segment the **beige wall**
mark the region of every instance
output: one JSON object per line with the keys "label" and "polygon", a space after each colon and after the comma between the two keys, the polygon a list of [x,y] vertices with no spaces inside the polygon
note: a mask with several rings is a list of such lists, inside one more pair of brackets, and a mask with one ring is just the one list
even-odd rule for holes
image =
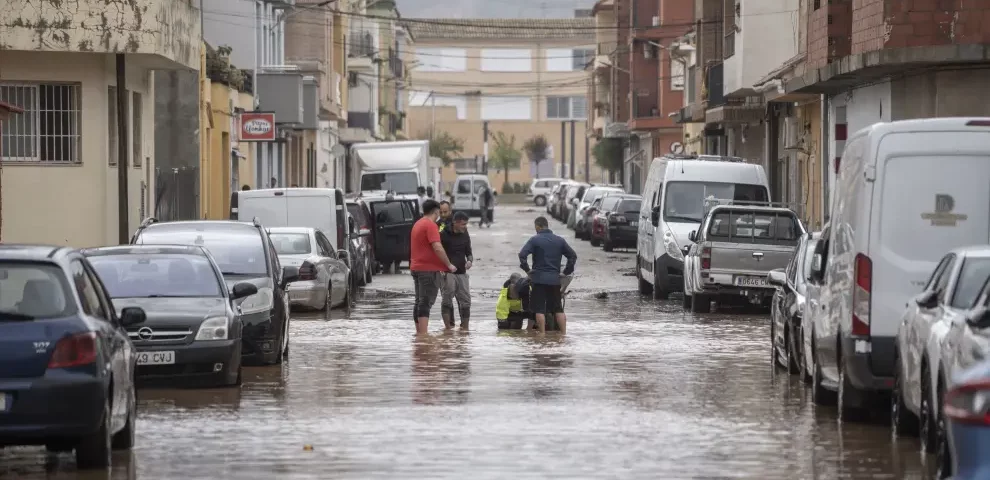
{"label": "beige wall", "polygon": [[[87,247],[118,243],[117,188],[117,168],[108,166],[109,146],[108,119],[108,86],[116,85],[114,55],[8,51],[3,54],[3,82],[77,82],[81,84],[80,163],[64,165],[4,163],[2,181],[3,207],[3,241],[13,243],[41,243]],[[127,90],[142,94],[141,156],[144,160],[140,168],[129,166],[129,230],[133,231],[140,223],[141,181],[148,182],[146,213],[153,211],[154,183],[148,173],[154,169],[154,92],[149,70],[134,68],[128,70]]]}
{"label": "beige wall", "polygon": [[[555,155],[554,164],[559,166],[562,149],[561,142],[561,121],[532,122],[528,121],[489,121],[489,128],[492,135],[496,132],[501,131],[516,137],[516,147],[522,151],[522,145],[528,138],[542,133],[553,147]],[[461,156],[467,158],[483,154],[483,123],[479,120],[457,121],[455,107],[436,107],[436,130],[448,132],[455,137],[463,139],[465,148]],[[575,178],[583,181],[586,154],[585,143],[585,129],[582,121],[577,121],[575,125]],[[509,181],[527,184],[531,181],[529,160],[523,152],[520,169],[509,171]],[[411,108],[408,118],[414,125],[425,125],[428,132],[433,109],[426,107]],[[591,182],[599,182],[606,178],[595,162],[589,151],[588,161],[591,167],[590,176]],[[504,180],[504,173],[498,173],[490,167],[489,177],[495,189],[502,192]],[[443,169],[442,180],[447,190],[458,174],[452,165]],[[571,156],[570,149],[571,131],[569,123],[566,127],[566,161],[569,166]],[[489,144],[489,153],[495,148],[491,140]],[[591,149],[594,145],[593,138],[588,145]]]}

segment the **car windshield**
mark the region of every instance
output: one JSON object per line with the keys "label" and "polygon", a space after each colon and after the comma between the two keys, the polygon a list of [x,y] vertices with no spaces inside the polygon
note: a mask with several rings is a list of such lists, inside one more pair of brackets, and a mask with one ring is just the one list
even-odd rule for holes
{"label": "car windshield", "polygon": [[638,213],[641,208],[642,199],[623,199],[615,210],[619,212],[634,212]]}
{"label": "car windshield", "polygon": [[772,243],[781,242],[785,244],[796,244],[800,233],[799,225],[794,215],[771,212],[755,212],[743,210],[726,209],[714,213],[708,229],[708,236],[713,240],[740,243]]}
{"label": "car windshield", "polygon": [[803,257],[798,260],[798,264],[796,265],[795,278],[798,291],[802,295],[806,294],[807,286],[807,273],[809,270],[812,263],[818,240],[809,240],[807,243],[803,252]]}
{"label": "car windshield", "polygon": [[664,210],[664,220],[670,222],[691,222],[700,223],[705,213],[704,200],[710,197],[721,199],[739,201],[768,202],[768,194],[765,187],[758,185],[708,182],[669,182],[666,187]]}
{"label": "car windshield", "polygon": [[614,193],[614,191],[601,189],[589,189],[585,194],[581,202],[590,204],[607,193]]}
{"label": "car windshield", "polygon": [[221,226],[198,226],[192,224],[171,226],[166,224],[146,229],[140,233],[137,244],[165,244],[198,245],[208,248],[224,275],[238,275],[265,276],[269,274],[262,238],[253,227],[237,225]]}
{"label": "car windshield", "polygon": [[963,263],[952,300],[951,305],[956,308],[967,309],[972,307],[977,299],[981,289],[990,275],[990,258],[978,258],[967,258]]}
{"label": "car windshield", "polygon": [[222,297],[220,282],[209,260],[203,256],[183,254],[147,254],[135,253],[131,254],[90,256],[89,260],[98,273],[111,298],[192,297]]}
{"label": "car windshield", "polygon": [[309,233],[296,233],[270,232],[269,236],[273,244],[278,255],[295,255],[308,254],[312,252],[312,246]]}
{"label": "car windshield", "polygon": [[36,262],[6,262],[0,262],[0,322],[15,321],[27,321],[35,319],[58,318],[75,314],[77,310],[65,276],[60,268],[52,264]]}
{"label": "car windshield", "polygon": [[396,172],[392,173],[367,173],[361,176],[361,191],[383,190],[392,191],[398,194],[416,194],[418,186],[418,178],[416,173],[412,172]]}

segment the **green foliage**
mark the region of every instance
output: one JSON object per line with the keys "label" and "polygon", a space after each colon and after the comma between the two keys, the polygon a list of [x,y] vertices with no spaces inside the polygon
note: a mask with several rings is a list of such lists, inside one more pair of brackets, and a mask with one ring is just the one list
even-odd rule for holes
{"label": "green foliage", "polygon": [[515,193],[514,187],[512,183],[509,182],[505,182],[502,187],[502,190],[504,194],[510,194]]}
{"label": "green foliage", "polygon": [[245,85],[245,73],[231,65],[229,56],[232,51],[231,47],[224,45],[214,49],[207,44],[206,59],[207,77],[213,82],[224,84],[239,91],[244,91]]}
{"label": "green foliage", "polygon": [[447,131],[436,131],[434,137],[431,141],[430,135],[429,131],[419,132],[418,139],[430,140],[430,155],[441,159],[445,167],[448,166],[462,154],[464,150],[464,140],[453,136]]}
{"label": "green foliage", "polygon": [[608,138],[603,138],[593,147],[592,151],[596,164],[610,173],[616,172],[621,170],[623,162],[624,145],[622,139]]}
{"label": "green foliage", "polygon": [[523,149],[531,163],[535,164],[538,168],[539,164],[547,158],[547,151],[550,145],[544,135],[538,134],[527,140],[523,145]]}
{"label": "green foliage", "polygon": [[510,169],[519,168],[522,155],[518,148],[515,146],[516,139],[514,135],[507,135],[503,132],[499,131],[493,134],[494,147],[492,151],[489,155],[489,160],[490,168],[494,168],[503,172],[504,176],[504,184],[509,184],[508,176]]}

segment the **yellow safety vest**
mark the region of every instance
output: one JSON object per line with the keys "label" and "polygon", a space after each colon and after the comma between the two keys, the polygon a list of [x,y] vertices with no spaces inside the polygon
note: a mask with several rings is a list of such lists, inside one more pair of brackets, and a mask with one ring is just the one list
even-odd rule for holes
{"label": "yellow safety vest", "polygon": [[502,288],[496,306],[496,316],[497,320],[506,320],[509,316],[510,312],[522,312],[522,299],[510,299],[508,288]]}

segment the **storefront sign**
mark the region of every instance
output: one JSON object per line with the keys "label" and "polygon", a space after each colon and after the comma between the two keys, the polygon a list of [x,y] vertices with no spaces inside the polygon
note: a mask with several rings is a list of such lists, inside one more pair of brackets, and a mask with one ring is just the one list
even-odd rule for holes
{"label": "storefront sign", "polygon": [[274,113],[252,112],[245,112],[240,114],[239,141],[252,142],[263,142],[274,141],[276,138],[276,131]]}

